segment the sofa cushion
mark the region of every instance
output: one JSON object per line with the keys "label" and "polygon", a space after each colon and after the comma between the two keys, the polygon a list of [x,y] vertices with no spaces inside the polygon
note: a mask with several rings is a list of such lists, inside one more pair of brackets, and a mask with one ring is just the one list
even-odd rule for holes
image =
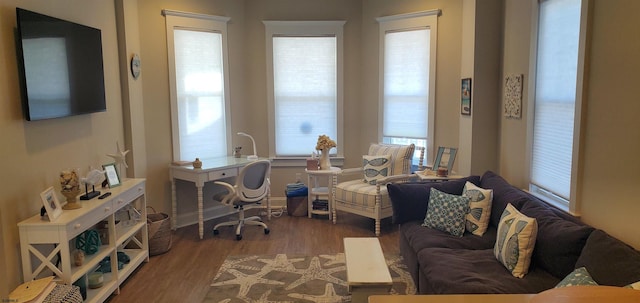
{"label": "sofa cushion", "polygon": [[562,278],[566,276],[574,270],[576,263],[589,236],[595,228],[582,224],[574,223],[557,216],[550,206],[537,200],[531,200],[523,205],[520,211],[525,215],[536,219],[538,227],[538,231],[535,246],[532,257],[532,262],[546,270],[558,278]]}
{"label": "sofa cushion", "polygon": [[465,229],[475,235],[482,236],[488,227],[493,196],[493,189],[484,189],[477,186],[470,182],[467,182],[464,187],[463,191],[463,195],[469,197],[469,212],[466,216]]}
{"label": "sofa cushion", "polygon": [[420,293],[439,294],[462,294],[473,293],[477,294],[502,293],[537,293],[554,287],[560,280],[542,269],[533,267],[524,279],[516,278],[499,262],[495,258],[491,249],[459,249],[437,248],[426,248],[419,252],[418,257],[420,264],[420,269],[427,278],[427,289],[420,289]]}
{"label": "sofa cushion", "polygon": [[482,237],[474,236],[467,232],[461,237],[454,236],[448,233],[434,229],[421,226],[422,222],[418,221],[411,221],[401,225],[399,229],[401,234],[403,234],[412,249],[416,253],[426,248],[444,248],[467,249],[493,249],[496,237],[496,227],[489,227]]}
{"label": "sofa cushion", "polygon": [[576,269],[564,278],[561,282],[556,285],[556,288],[572,286],[589,285],[598,285],[593,279],[585,267],[581,267]]}
{"label": "sofa cushion", "polygon": [[455,236],[462,237],[465,230],[465,226],[466,216],[469,211],[469,198],[461,195],[455,195],[442,192],[432,187],[426,216],[423,223],[423,226],[440,230],[451,234]]}
{"label": "sofa cushion", "polygon": [[389,175],[394,175],[407,174],[411,173],[411,164],[415,148],[415,144],[403,145],[374,143],[369,146],[368,155],[376,156],[379,155],[391,155],[391,171]]}
{"label": "sofa cushion", "polygon": [[536,219],[528,217],[520,213],[510,204],[508,204],[501,217],[498,227],[496,242],[494,249],[495,256],[515,277],[522,278],[528,271],[533,250],[535,245],[537,230]]}
{"label": "sofa cushion", "polygon": [[433,187],[443,192],[457,195],[461,194],[464,186],[467,181],[477,185],[480,183],[480,176],[470,176],[461,179],[444,182],[429,182],[407,183],[393,183],[387,184],[388,193],[393,209],[393,215],[392,220],[394,224],[401,224],[412,221],[423,221],[426,215],[428,203],[430,195],[430,189]]}
{"label": "sofa cushion", "polygon": [[493,196],[490,223],[492,225],[497,226],[501,215],[505,208],[510,202],[516,209],[520,209],[522,205],[530,199],[529,195],[523,191],[513,186],[500,176],[491,171],[485,172],[481,178],[479,186],[486,189],[493,189]]}
{"label": "sofa cushion", "polygon": [[580,256],[577,261],[576,267],[586,267],[593,278],[599,285],[618,286],[623,286],[631,284],[640,280],[640,252],[635,250],[630,246],[611,236],[602,230],[596,229],[589,236]]}
{"label": "sofa cushion", "polygon": [[391,155],[383,155],[375,156],[363,155],[363,161],[364,181],[372,185],[376,184],[377,180],[382,179],[390,175],[391,165]]}

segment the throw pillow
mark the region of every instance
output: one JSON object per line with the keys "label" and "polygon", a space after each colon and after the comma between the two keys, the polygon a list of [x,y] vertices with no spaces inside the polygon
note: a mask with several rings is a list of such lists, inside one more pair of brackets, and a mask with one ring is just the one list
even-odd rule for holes
{"label": "throw pillow", "polygon": [[530,218],[520,213],[514,206],[509,203],[502,214],[499,222],[494,250],[495,257],[499,261],[511,272],[514,277],[521,278],[527,273],[529,268],[537,234],[537,223],[535,218]]}
{"label": "throw pillow", "polygon": [[631,288],[636,290],[640,290],[640,281],[633,283],[626,286],[624,287]]}
{"label": "throw pillow", "polygon": [[581,267],[576,269],[568,275],[560,282],[554,287],[556,288],[583,285],[598,285],[593,279],[590,275],[585,267]]}
{"label": "throw pillow", "polygon": [[465,229],[475,235],[482,236],[486,231],[489,224],[490,214],[493,195],[493,189],[484,189],[479,187],[472,183],[467,181],[463,190],[463,196],[469,197],[470,210],[466,217]]}
{"label": "throw pillow", "polygon": [[469,201],[468,197],[449,194],[445,193],[434,188],[431,188],[428,206],[426,216],[422,225],[428,227],[443,231],[458,237],[462,237],[465,230],[465,225],[466,215],[469,209]]}
{"label": "throw pillow", "polygon": [[363,159],[364,181],[370,184],[376,184],[377,180],[384,178],[390,175],[391,161],[390,162],[391,155],[384,155],[374,156],[364,155]]}

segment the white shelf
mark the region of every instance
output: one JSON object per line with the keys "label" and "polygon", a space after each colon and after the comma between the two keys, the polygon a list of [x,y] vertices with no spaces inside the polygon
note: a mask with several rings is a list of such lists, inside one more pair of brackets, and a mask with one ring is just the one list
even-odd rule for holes
{"label": "white shelf", "polygon": [[[57,276],[56,280],[69,285],[96,270],[102,260],[108,257],[112,257],[112,262],[116,262],[117,255],[116,251],[124,251],[129,257],[130,261],[120,269],[112,264],[112,273],[105,273],[103,278],[104,282],[102,287],[94,289],[87,288],[87,298],[84,302],[105,302],[113,292],[118,293],[119,285],[141,264],[148,261],[148,234],[146,220],[146,206],[145,179],[130,179],[123,182],[122,185],[108,190],[112,195],[104,199],[94,199],[86,201],[81,201],[82,208],[71,210],[65,210],[54,222],[44,221],[37,215],[18,223],[21,250],[24,281],[29,281],[50,270]],[[94,229],[97,224],[103,220],[107,220],[107,230],[109,242],[101,246],[95,254],[86,255],[81,266],[74,266],[72,254],[75,250],[75,238],[87,230]],[[125,226],[121,223],[115,224],[116,212],[130,204],[141,212],[141,220],[129,226]],[[131,242],[135,249],[120,249]],[[49,247],[55,247],[54,252],[49,252]]]}

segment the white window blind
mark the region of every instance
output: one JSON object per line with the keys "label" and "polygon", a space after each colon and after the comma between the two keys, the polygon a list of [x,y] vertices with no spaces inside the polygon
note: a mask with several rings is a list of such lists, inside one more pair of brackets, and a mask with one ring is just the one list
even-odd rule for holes
{"label": "white window blind", "polygon": [[226,136],[223,93],[222,60],[222,41],[220,33],[205,32],[174,29],[177,89],[180,139],[180,153],[182,159],[189,159],[225,156],[227,152],[226,144],[219,144],[226,141]]}
{"label": "white window blind", "polygon": [[[380,89],[380,98],[379,135],[384,143],[401,144],[414,144],[426,149],[424,165],[433,160],[433,137],[434,131],[436,54],[437,44],[437,19],[440,14],[440,9],[426,11],[381,17],[376,19],[380,24],[380,62],[381,66]],[[418,151],[414,155],[414,164],[417,164],[420,155]]]}
{"label": "white window blind", "polygon": [[428,123],[427,118],[429,86],[429,59],[430,29],[419,29],[399,32],[390,32],[385,34],[384,49],[384,94],[383,137],[399,137],[419,139],[426,139],[427,135]]}
{"label": "white window blind", "polygon": [[534,128],[532,149],[531,178],[532,188],[555,197],[565,199],[567,204],[570,198],[574,127],[574,116],[576,105],[576,90],[578,63],[581,0],[547,0],[540,2],[539,10],[538,39],[535,94]]}
{"label": "white window blind", "polygon": [[[333,139],[337,139],[337,46],[336,37],[273,37],[273,55],[276,155],[281,156],[307,156],[314,150],[318,135],[325,134]],[[335,154],[336,149],[330,151]]]}
{"label": "white window blind", "polygon": [[229,154],[228,141],[229,134],[228,107],[228,73],[226,69],[226,23],[230,18],[163,10],[166,18],[167,32],[167,45],[169,57],[169,68],[171,99],[172,133],[174,160],[193,160],[197,158],[208,158],[225,156]]}

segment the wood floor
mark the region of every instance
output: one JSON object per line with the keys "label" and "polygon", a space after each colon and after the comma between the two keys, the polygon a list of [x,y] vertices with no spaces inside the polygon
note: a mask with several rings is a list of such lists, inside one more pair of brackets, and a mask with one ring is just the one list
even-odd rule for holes
{"label": "wood floor", "polygon": [[[374,237],[374,223],[372,219],[339,212],[337,225],[326,219],[288,216],[286,212],[281,216],[265,221],[271,230],[270,234],[265,235],[262,228],[255,226],[245,227],[242,240],[236,241],[234,228],[222,227],[219,235],[213,236],[212,229],[214,224],[220,222],[216,220],[205,222],[205,237],[200,241],[196,224],[175,230],[172,237],[173,242],[171,250],[164,254],[151,257],[149,262],[144,264],[132,274],[122,286],[120,295],[112,295],[108,302],[112,303],[129,302],[201,302],[205,296],[214,277],[225,258],[230,255],[276,254],[281,253],[306,255],[329,254],[343,252],[343,237]],[[398,254],[398,228],[388,219],[382,220],[380,241],[384,254]]]}

